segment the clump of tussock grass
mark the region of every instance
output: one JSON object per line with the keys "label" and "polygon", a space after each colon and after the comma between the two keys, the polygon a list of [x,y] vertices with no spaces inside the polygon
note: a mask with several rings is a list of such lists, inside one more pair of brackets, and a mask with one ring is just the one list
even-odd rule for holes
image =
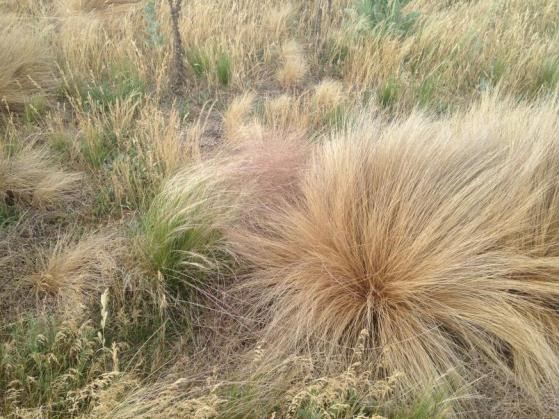
{"label": "clump of tussock grass", "polygon": [[200,79],[205,79],[210,86],[220,86],[225,87],[230,84],[234,76],[233,69],[233,61],[230,52],[216,45],[208,44],[209,45],[198,46],[189,48],[186,53],[187,60],[191,67],[195,76]]}
{"label": "clump of tussock grass", "polygon": [[278,81],[283,88],[291,88],[301,84],[308,71],[308,65],[305,58],[303,50],[300,44],[293,40],[292,40],[283,44],[281,52],[281,66],[278,70],[276,76]]}
{"label": "clump of tussock grass", "polygon": [[280,94],[282,95],[270,98],[264,102],[261,114],[262,121],[273,130],[286,132],[293,131],[306,132],[311,126],[311,122],[314,122],[313,118],[318,114],[313,112],[316,110],[306,97],[287,94]]}
{"label": "clump of tussock grass", "polygon": [[3,111],[22,112],[28,104],[41,98],[45,99],[49,97],[57,86],[58,82],[53,69],[54,65],[53,60],[49,47],[39,33],[8,19],[1,19],[2,26],[0,33],[0,95],[1,107]]}
{"label": "clump of tussock grass", "polygon": [[156,195],[141,220],[141,248],[153,271],[162,273],[169,281],[172,289],[180,288],[180,284],[195,287],[205,272],[211,270],[220,259],[217,255],[222,251],[222,236],[221,229],[231,221],[236,211],[235,201],[239,198],[235,192],[227,190],[230,173],[226,165],[211,164],[211,162],[205,162],[181,170],[165,182],[160,193]]}
{"label": "clump of tussock grass", "polygon": [[305,114],[302,101],[297,97],[287,94],[282,94],[280,95],[269,99],[264,103],[263,112],[263,119],[267,126],[280,130],[303,130],[307,128],[308,124],[308,115]]}
{"label": "clump of tussock grass", "polygon": [[300,171],[300,182],[293,201],[271,208],[252,223],[232,230],[231,239],[237,254],[253,268],[242,289],[251,295],[251,312],[264,324],[262,332],[271,353],[325,353],[327,358],[352,347],[362,329],[369,330],[373,339],[367,349],[371,375],[381,378],[398,370],[406,373],[398,386],[409,390],[443,377],[450,389],[456,389],[487,374],[515,384],[529,400],[540,400],[558,394],[557,382],[559,334],[556,311],[559,295],[556,260],[559,249],[557,167],[559,156],[556,105],[518,106],[488,100],[465,115],[434,123],[416,114],[385,127],[377,122],[323,144],[314,152],[306,170]]}
{"label": "clump of tussock grass", "polygon": [[313,112],[313,121],[316,127],[320,128],[324,125],[328,128],[335,128],[342,127],[345,121],[348,117],[349,107],[349,100],[341,82],[329,79],[323,80],[314,87],[314,92],[311,101],[310,107]]}
{"label": "clump of tussock grass", "polygon": [[102,290],[106,289],[112,282],[118,270],[118,265],[114,254],[121,253],[122,243],[117,238],[107,234],[95,234],[83,238],[78,241],[73,240],[71,236],[63,236],[48,250],[38,249],[35,262],[36,268],[35,272],[22,279],[22,286],[31,287],[39,301],[51,298],[56,302],[49,305],[55,306],[57,311],[62,312],[66,318],[79,318],[85,311],[88,305],[90,306],[97,301]]}
{"label": "clump of tussock grass", "polygon": [[232,64],[230,56],[225,52],[221,52],[217,55],[216,62],[216,73],[218,81],[221,85],[226,86],[230,83],[232,76]]}
{"label": "clump of tussock grass", "polygon": [[45,148],[38,148],[31,145],[11,146],[7,144],[0,144],[0,197],[5,205],[22,208],[28,207],[39,208],[47,208],[60,207],[76,200],[80,193],[79,187],[82,176],[78,173],[66,171],[54,164]]}
{"label": "clump of tussock grass", "polygon": [[223,122],[225,133],[227,140],[235,142],[241,133],[242,129],[251,110],[255,97],[254,93],[248,92],[234,98],[229,105],[223,116]]}
{"label": "clump of tussock grass", "polygon": [[321,109],[325,108],[330,109],[337,107],[344,101],[345,97],[342,83],[335,80],[326,79],[317,84],[314,88],[314,92],[313,101],[317,108]]}
{"label": "clump of tussock grass", "polygon": [[272,34],[278,39],[288,28],[288,22],[293,12],[293,5],[290,3],[286,3],[281,6],[272,8],[273,9],[268,10],[264,17],[264,26],[267,31]]}
{"label": "clump of tussock grass", "polygon": [[188,62],[189,62],[194,72],[197,77],[201,77],[206,74],[209,73],[211,65],[211,59],[208,52],[206,50],[199,48],[191,48],[187,53]]}

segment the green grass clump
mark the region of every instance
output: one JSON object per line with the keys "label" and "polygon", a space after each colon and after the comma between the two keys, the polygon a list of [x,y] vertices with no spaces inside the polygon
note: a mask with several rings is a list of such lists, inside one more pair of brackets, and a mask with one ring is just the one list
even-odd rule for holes
{"label": "green grass clump", "polygon": [[200,79],[205,79],[209,82],[213,82],[217,81],[221,86],[228,86],[231,81],[232,75],[232,64],[230,55],[218,47],[216,48],[192,48],[188,50],[186,54],[188,63],[189,63],[196,77]]}
{"label": "green grass clump", "polygon": [[106,78],[98,82],[79,82],[77,88],[78,94],[85,111],[109,111],[110,107],[118,102],[132,98],[145,96],[146,91],[146,87],[145,83],[139,75],[133,70],[126,69],[124,70],[116,70],[110,71]]}
{"label": "green grass clump", "polygon": [[80,145],[80,153],[87,164],[94,169],[99,169],[110,162],[115,156],[117,151],[116,138],[114,134],[105,127],[91,127],[85,134],[81,140]]}
{"label": "green grass clump", "polygon": [[400,85],[396,77],[392,77],[388,79],[384,85],[382,85],[377,93],[378,101],[381,106],[385,108],[389,108],[393,107],[396,103],[400,92]]}
{"label": "green grass clump", "polygon": [[435,96],[436,89],[437,85],[437,80],[432,76],[430,76],[421,81],[421,82],[417,88],[417,101],[420,107],[427,108],[431,105]]}
{"label": "green grass clump", "polygon": [[194,72],[197,77],[201,77],[209,73],[209,70],[211,66],[211,60],[208,54],[205,50],[198,48],[192,48],[188,50],[186,55],[188,63],[190,64]]}
{"label": "green grass clump", "polygon": [[61,158],[71,158],[72,156],[74,139],[69,133],[65,132],[56,132],[48,135],[48,143],[52,151]]}
{"label": "green grass clump", "polygon": [[231,61],[229,55],[223,52],[218,55],[216,65],[216,70],[218,79],[221,85],[226,86],[229,84],[232,76],[232,72]]}
{"label": "green grass clump", "polygon": [[327,69],[334,75],[340,78],[343,74],[343,66],[349,54],[349,48],[345,39],[330,38],[326,38],[324,47],[321,51],[321,57],[320,55],[321,62],[325,63]]}
{"label": "green grass clump", "polygon": [[196,282],[217,263],[222,237],[220,227],[234,214],[234,206],[228,200],[231,195],[225,191],[225,179],[219,171],[219,167],[209,164],[185,169],[167,181],[162,190],[154,199],[141,220],[141,234],[143,238],[143,249],[153,271],[161,272],[172,289],[177,289],[181,283],[188,285]]}
{"label": "green grass clump", "polygon": [[416,22],[420,14],[416,11],[406,13],[402,10],[411,0],[361,0],[357,7],[357,11],[361,16],[365,18],[366,23],[371,30],[378,30],[382,33],[386,33],[390,35],[400,36],[408,34],[412,29]]}
{"label": "green grass clump", "polygon": [[559,59],[545,59],[542,63],[537,72],[535,76],[534,89],[536,93],[553,91],[559,81]]}
{"label": "green grass clump", "polygon": [[4,202],[11,199],[8,194],[6,197],[2,197],[2,194],[0,194],[0,232],[2,228],[11,224],[17,223],[20,217],[16,207],[12,205],[8,205]]}

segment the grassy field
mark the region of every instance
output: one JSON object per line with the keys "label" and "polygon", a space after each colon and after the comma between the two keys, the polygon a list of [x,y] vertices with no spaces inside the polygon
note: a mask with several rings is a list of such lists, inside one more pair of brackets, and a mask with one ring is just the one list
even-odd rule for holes
{"label": "grassy field", "polygon": [[170,0],[0,0],[0,418],[309,418],[558,417],[559,404],[559,2],[552,0],[237,0],[183,0],[181,9],[171,14]]}

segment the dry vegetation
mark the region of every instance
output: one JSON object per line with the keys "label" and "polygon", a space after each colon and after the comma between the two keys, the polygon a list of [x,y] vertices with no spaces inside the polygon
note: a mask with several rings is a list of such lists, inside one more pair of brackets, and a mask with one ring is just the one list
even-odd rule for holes
{"label": "dry vegetation", "polygon": [[[559,3],[551,0],[424,0],[224,1],[188,0],[173,19],[168,2],[152,0],[0,0],[0,417],[189,418],[315,418],[556,417],[559,413],[559,92]],[[175,45],[182,45],[184,72],[178,82]],[[181,42],[176,42],[173,20],[177,21]]]}

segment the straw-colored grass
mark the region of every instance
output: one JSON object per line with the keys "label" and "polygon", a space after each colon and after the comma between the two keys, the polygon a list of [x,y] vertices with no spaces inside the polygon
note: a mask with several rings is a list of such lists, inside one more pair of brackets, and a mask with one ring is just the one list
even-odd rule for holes
{"label": "straw-colored grass", "polygon": [[7,144],[0,144],[0,196],[4,200],[3,204],[11,206],[28,207],[47,207],[60,206],[76,200],[79,195],[79,186],[82,176],[78,173],[66,171],[49,161],[50,154],[46,149],[29,146],[25,146],[18,151],[10,152]]}
{"label": "straw-colored grass", "polygon": [[2,18],[1,22],[2,26],[0,32],[0,95],[1,107],[3,111],[9,111],[20,112],[24,110],[25,106],[39,100],[46,100],[57,85],[57,81],[54,71],[54,62],[49,46],[42,37],[40,31],[34,31],[20,24],[14,19]]}
{"label": "straw-colored grass", "polygon": [[61,237],[53,247],[46,252],[41,249],[38,250],[36,271],[22,280],[22,286],[32,288],[38,300],[52,297],[53,305],[60,304],[57,308],[68,316],[78,316],[86,309],[86,305],[97,301],[103,290],[108,287],[118,268],[115,256],[121,251],[115,238],[107,234],[98,234],[76,241],[68,237]]}
{"label": "straw-colored grass", "polygon": [[263,325],[263,339],[274,353],[340,354],[353,345],[364,328],[373,335],[368,349],[373,373],[379,377],[402,371],[404,389],[431,382],[446,374],[449,386],[456,389],[489,373],[514,383],[526,393],[542,400],[557,393],[559,329],[556,308],[559,297],[558,268],[557,167],[559,160],[557,106],[518,107],[489,100],[467,113],[438,123],[415,114],[384,127],[377,120],[320,145],[302,174],[294,202],[272,207],[251,225],[234,230],[231,237],[238,252],[253,268],[248,281],[240,286],[252,296],[252,313]]}
{"label": "straw-colored grass", "polygon": [[280,68],[277,73],[277,79],[281,86],[285,88],[294,87],[302,82],[308,70],[307,64],[301,47],[296,41],[289,41],[282,46],[281,57],[282,63]]}

